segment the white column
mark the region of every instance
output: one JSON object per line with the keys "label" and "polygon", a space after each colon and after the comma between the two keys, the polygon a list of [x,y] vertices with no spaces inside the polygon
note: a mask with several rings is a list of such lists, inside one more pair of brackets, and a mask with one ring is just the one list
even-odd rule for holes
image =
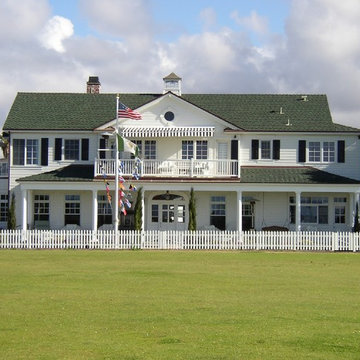
{"label": "white column", "polygon": [[236,217],[237,223],[237,231],[241,232],[242,230],[242,191],[238,190],[237,193],[237,219]]}
{"label": "white column", "polygon": [[95,231],[97,230],[98,224],[98,207],[97,194],[97,190],[92,190],[92,230]]}
{"label": "white column", "polygon": [[296,216],[295,225],[296,231],[301,231],[301,193],[302,192],[298,191],[296,193]]}
{"label": "white column", "polygon": [[144,232],[145,228],[145,201],[144,202],[145,196],[145,192],[143,188],[142,195],[141,203],[142,207],[142,229]]}
{"label": "white column", "polygon": [[23,189],[21,190],[22,206],[22,230],[27,230],[27,190]]}

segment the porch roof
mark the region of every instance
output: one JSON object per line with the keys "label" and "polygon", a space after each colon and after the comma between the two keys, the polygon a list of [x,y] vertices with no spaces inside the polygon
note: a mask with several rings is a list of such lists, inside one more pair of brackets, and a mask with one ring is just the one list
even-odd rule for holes
{"label": "porch roof", "polygon": [[311,167],[306,166],[302,167],[278,167],[264,166],[260,167],[250,166],[243,166],[241,169],[241,174],[240,183],[272,183],[295,184],[360,184],[360,181],[346,177],[334,174]]}
{"label": "porch roof", "polygon": [[[355,185],[360,183],[360,181],[342,176],[333,174],[310,167],[278,167],[264,166],[260,167],[250,166],[242,166],[241,173],[240,183],[244,184],[248,183],[259,184],[324,184]],[[78,165],[74,164],[51,171],[16,179],[20,182],[34,181],[51,182],[55,182],[59,181],[64,182],[90,182],[96,180],[94,177],[94,165]],[[166,180],[167,182],[171,181],[175,182],[179,180],[184,183],[184,178],[180,178],[176,178],[157,179],[151,178],[152,183],[155,180],[160,182]],[[186,178],[190,182],[199,182],[208,181],[208,179]],[[224,181],[224,179],[216,179],[216,182]]]}

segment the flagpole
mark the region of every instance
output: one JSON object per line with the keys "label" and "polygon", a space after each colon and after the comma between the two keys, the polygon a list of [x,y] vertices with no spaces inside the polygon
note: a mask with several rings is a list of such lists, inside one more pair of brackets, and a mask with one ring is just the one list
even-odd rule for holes
{"label": "flagpole", "polygon": [[119,222],[119,193],[118,195],[119,189],[118,179],[119,167],[119,151],[118,136],[117,136],[119,129],[119,119],[118,115],[119,105],[119,94],[117,94],[116,101],[116,128],[115,132],[116,134],[115,139],[116,137],[116,149],[115,170],[115,244],[116,248],[119,248],[118,232]]}

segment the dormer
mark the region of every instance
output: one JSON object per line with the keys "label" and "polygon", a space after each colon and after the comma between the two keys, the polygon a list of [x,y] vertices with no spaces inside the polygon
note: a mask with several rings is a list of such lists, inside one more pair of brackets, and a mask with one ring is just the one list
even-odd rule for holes
{"label": "dormer", "polygon": [[93,94],[97,94],[100,93],[100,88],[101,84],[99,80],[98,76],[90,76],[88,81],[87,84],[87,93]]}
{"label": "dormer", "polygon": [[167,76],[163,78],[164,82],[164,88],[163,93],[170,91],[176,94],[177,95],[181,96],[181,81],[182,79],[174,73],[173,72]]}

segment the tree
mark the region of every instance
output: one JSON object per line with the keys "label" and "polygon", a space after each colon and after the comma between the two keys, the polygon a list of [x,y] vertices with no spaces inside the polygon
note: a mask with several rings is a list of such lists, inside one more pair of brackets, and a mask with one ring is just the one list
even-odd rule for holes
{"label": "tree", "polygon": [[10,230],[15,230],[16,228],[16,220],[15,195],[16,194],[12,193],[11,202],[8,212],[8,219],[7,223],[9,231]]}
{"label": "tree", "polygon": [[137,196],[134,209],[134,224],[135,230],[141,231],[142,229],[142,215],[143,217],[142,199],[143,195],[142,194],[142,188],[139,188],[138,192],[137,190]]}
{"label": "tree", "polygon": [[193,231],[195,231],[197,227],[196,218],[196,201],[193,188],[192,187],[190,192],[189,207],[189,217],[188,230]]}

